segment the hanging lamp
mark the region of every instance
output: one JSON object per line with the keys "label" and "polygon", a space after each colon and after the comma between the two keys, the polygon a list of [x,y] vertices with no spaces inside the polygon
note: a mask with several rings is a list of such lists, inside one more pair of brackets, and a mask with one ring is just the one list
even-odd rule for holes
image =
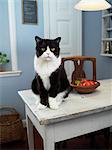
{"label": "hanging lamp", "polygon": [[109,8],[112,6],[105,0],[82,0],[74,6],[74,8],[79,10],[86,11],[93,11],[104,10]]}

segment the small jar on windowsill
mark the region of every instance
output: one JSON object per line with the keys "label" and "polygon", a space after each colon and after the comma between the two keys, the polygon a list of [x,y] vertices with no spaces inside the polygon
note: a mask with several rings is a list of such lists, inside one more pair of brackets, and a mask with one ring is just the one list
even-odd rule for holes
{"label": "small jar on windowsill", "polygon": [[9,59],[7,58],[7,54],[0,52],[0,72],[4,72],[5,71],[5,67],[8,62],[9,64]]}

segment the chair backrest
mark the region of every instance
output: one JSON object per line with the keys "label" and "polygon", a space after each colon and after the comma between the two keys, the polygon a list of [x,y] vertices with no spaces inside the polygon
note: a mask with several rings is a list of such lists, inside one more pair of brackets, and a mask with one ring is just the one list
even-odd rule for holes
{"label": "chair backrest", "polygon": [[63,66],[65,62],[68,61],[72,61],[74,65],[74,72],[73,70],[71,78],[72,82],[75,80],[79,79],[79,80],[83,78],[86,78],[86,74],[83,67],[84,66],[84,62],[87,61],[91,61],[92,63],[92,67],[93,77],[92,77],[94,82],[95,80],[96,82],[96,57],[88,56],[73,56],[69,57],[64,57],[63,56],[62,61]]}

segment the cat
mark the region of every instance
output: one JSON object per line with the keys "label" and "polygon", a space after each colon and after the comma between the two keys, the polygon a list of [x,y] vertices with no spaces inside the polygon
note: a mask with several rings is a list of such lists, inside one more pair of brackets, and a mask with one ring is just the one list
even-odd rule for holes
{"label": "cat", "polygon": [[63,65],[62,65],[60,53],[60,49],[59,45],[61,40],[61,37],[57,37],[56,39],[43,39],[37,36],[35,36],[36,46],[36,53],[34,57],[34,69],[36,73],[35,77],[32,82],[32,86],[31,87],[34,94],[39,95],[40,99],[38,106],[39,109],[43,109],[47,107],[49,107],[52,109],[58,109],[62,101],[67,97],[71,90],[70,89],[70,85]]}

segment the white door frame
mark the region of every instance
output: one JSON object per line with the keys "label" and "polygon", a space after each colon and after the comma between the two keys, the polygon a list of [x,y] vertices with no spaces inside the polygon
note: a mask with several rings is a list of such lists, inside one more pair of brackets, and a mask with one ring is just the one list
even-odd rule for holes
{"label": "white door frame", "polygon": [[[49,38],[50,36],[50,23],[49,25],[50,19],[50,13],[49,9],[50,11],[49,6],[49,0],[43,0],[43,7],[44,21],[44,38]],[[73,13],[77,13],[76,16],[77,20],[78,20],[77,24],[77,28],[76,32],[78,32],[76,34],[78,35],[78,39],[79,45],[78,43],[79,46],[78,51],[79,49],[79,54],[82,55],[82,12],[80,11],[76,11]],[[76,0],[77,2],[80,0]]]}
{"label": "white door frame", "polygon": [[49,9],[49,0],[43,0],[43,8],[44,22],[44,38],[49,38],[50,36],[50,26],[49,21],[50,23],[50,17],[48,16],[50,16],[49,12],[50,14]]}

